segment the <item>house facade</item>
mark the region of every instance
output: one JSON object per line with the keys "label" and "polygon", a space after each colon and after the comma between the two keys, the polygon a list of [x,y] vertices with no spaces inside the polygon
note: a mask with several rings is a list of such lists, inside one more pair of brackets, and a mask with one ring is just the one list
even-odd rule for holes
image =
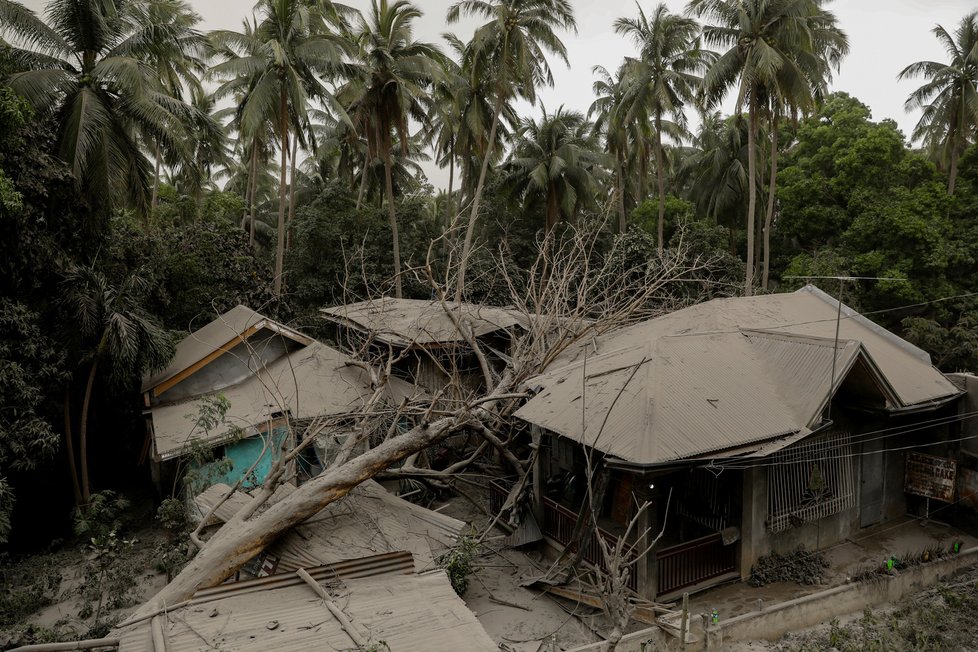
{"label": "house facade", "polygon": [[[145,379],[142,387],[147,431],[146,449],[157,485],[167,490],[183,470],[196,465],[199,478],[195,490],[219,482],[232,485],[241,480],[244,488],[261,485],[278,459],[301,441],[307,426],[317,419],[337,419],[354,412],[375,394],[369,371],[352,363],[345,354],[244,306],[238,306],[193,332],[177,345],[174,358],[166,369]],[[317,474],[330,451],[329,431],[325,431],[296,464],[294,479]],[[396,379],[383,389],[387,399],[399,400],[413,393],[410,385]],[[202,449],[222,463],[202,465],[194,461]]]}
{"label": "house facade", "polygon": [[[528,382],[535,396],[515,414],[534,428],[541,444],[533,511],[543,532],[554,546],[581,545],[586,560],[603,564],[595,536],[615,540],[631,525],[635,550],[661,532],[656,548],[635,564],[631,586],[644,597],[661,600],[732,579],[746,579],[758,557],[775,552],[826,547],[854,536],[863,528],[945,504],[907,490],[908,459],[953,459],[961,446],[954,443],[961,389],[933,367],[927,354],[836,301],[811,285],[795,293],[715,300],[610,333],[568,354],[549,372]],[[591,518],[588,504],[594,504],[597,527],[584,541],[572,542],[580,518]],[[587,501],[587,474],[591,468],[591,501]]]}

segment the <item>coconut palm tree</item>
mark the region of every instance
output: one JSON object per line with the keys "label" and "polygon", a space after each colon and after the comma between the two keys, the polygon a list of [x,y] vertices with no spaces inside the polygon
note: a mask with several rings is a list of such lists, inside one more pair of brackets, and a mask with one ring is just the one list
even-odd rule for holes
{"label": "coconut palm tree", "polygon": [[167,0],[116,0],[110,3],[97,0],[50,0],[45,8],[46,22],[13,0],[0,0],[0,35],[11,41],[6,53],[17,71],[6,82],[41,114],[53,115],[57,127],[56,154],[68,164],[80,191],[103,208],[130,206],[145,214],[150,206],[150,164],[139,146],[140,137],[173,152],[185,150],[187,140],[182,118],[190,114],[187,105],[169,94],[154,66],[161,61],[176,62],[186,55],[184,36],[192,30],[193,15],[183,15],[179,21],[158,23],[144,20]]}
{"label": "coconut palm tree", "polygon": [[919,61],[904,68],[897,77],[901,80],[923,78],[927,81],[907,98],[905,107],[908,112],[923,109],[922,114],[912,134],[913,140],[922,142],[927,148],[938,155],[938,161],[948,172],[948,193],[953,195],[958,169],[958,159],[970,142],[974,142],[978,128],[978,12],[971,12],[963,18],[953,35],[939,24],[931,30],[948,54],[949,62]]}
{"label": "coconut palm tree", "polygon": [[770,236],[774,218],[780,143],[780,122],[786,117],[796,120],[799,114],[807,116],[817,109],[828,92],[833,70],[838,70],[842,60],[849,52],[848,37],[839,27],[834,14],[821,8],[815,8],[812,15],[806,20],[809,39],[801,39],[791,42],[796,48],[790,53],[797,64],[797,70],[804,74],[804,80],[796,79],[791,68],[787,68],[778,84],[770,89],[766,110],[769,126],[770,142],[768,192],[768,203],[763,225],[762,266],[761,289],[768,290],[770,266]]}
{"label": "coconut palm tree", "polygon": [[69,270],[64,279],[64,303],[69,316],[77,327],[76,334],[80,339],[80,346],[89,369],[84,391],[79,424],[79,453],[82,505],[90,503],[91,487],[88,459],[88,416],[96,378],[101,374],[111,379],[127,381],[163,367],[168,363],[173,353],[173,342],[162,325],[140,305],[149,291],[149,283],[138,273],[130,276],[117,286],[111,284],[101,272],[89,267],[76,267]]}
{"label": "coconut palm tree", "polygon": [[273,291],[276,296],[281,294],[285,244],[290,125],[295,126],[296,117],[305,115],[311,98],[318,98],[331,103],[331,107],[342,111],[321,81],[321,75],[335,75],[341,70],[344,56],[349,50],[348,41],[329,27],[338,23],[336,13],[330,5],[320,4],[311,5],[303,0],[261,0],[256,7],[258,14],[257,24],[241,33],[230,31],[212,32],[211,37],[223,61],[211,69],[211,75],[226,82],[217,93],[219,97],[243,91],[243,100],[240,106],[240,130],[249,139],[261,132],[269,121],[275,125],[281,154],[277,239]]}
{"label": "coconut palm tree", "polygon": [[604,160],[593,126],[581,113],[565,110],[562,106],[550,115],[544,109],[540,120],[524,119],[516,133],[512,154],[504,166],[503,184],[527,206],[544,206],[546,233],[550,232],[561,219],[570,221],[584,205],[592,200],[596,177]]}
{"label": "coconut palm tree", "polygon": [[736,255],[736,230],[738,225],[742,225],[749,185],[748,178],[747,121],[740,115],[725,118],[717,111],[704,116],[691,146],[684,149],[679,169],[679,178],[689,190],[689,199],[695,204],[698,214],[728,228],[731,255]]}
{"label": "coconut palm tree", "polygon": [[658,202],[657,249],[661,257],[664,245],[665,193],[665,159],[663,149],[663,117],[669,115],[679,131],[684,131],[686,123],[685,104],[693,100],[702,80],[697,74],[716,58],[712,53],[703,51],[699,44],[699,25],[695,20],[670,13],[665,4],[659,4],[649,17],[639,6],[637,18],[618,18],[614,24],[616,33],[629,37],[640,49],[639,56],[630,61],[626,69],[625,100],[628,120],[650,118],[654,129],[654,148]]}
{"label": "coconut palm tree", "polygon": [[[157,48],[149,53],[147,61],[156,73],[161,84],[168,94],[175,98],[188,103],[192,109],[185,118],[185,125],[191,139],[201,136],[207,138],[214,136],[205,129],[209,113],[201,113],[199,104],[206,97],[199,80],[206,70],[206,61],[210,54],[206,36],[195,28],[201,19],[184,0],[153,0],[140,7],[138,20],[151,29],[145,37],[159,40],[172,44],[168,49]],[[183,152],[163,152],[158,142],[150,142],[155,162],[151,209],[157,204],[161,162],[165,154],[183,164],[184,172],[195,167],[194,147],[184,148]],[[203,183],[202,178],[193,183],[198,186]]]}
{"label": "coconut palm tree", "polygon": [[752,295],[754,283],[753,253],[755,249],[757,182],[756,167],[759,121],[772,96],[802,96],[813,84],[802,58],[825,56],[816,40],[816,31],[825,27],[826,22],[834,24],[834,17],[822,8],[827,0],[691,0],[688,9],[690,13],[709,22],[703,28],[703,38],[708,45],[728,49],[716,59],[704,76],[703,90],[706,106],[712,107],[719,103],[730,89],[736,89],[738,114],[746,104],[748,117],[748,198],[747,221],[748,253],[744,294]]}
{"label": "coconut palm tree", "polygon": [[367,141],[368,158],[380,158],[384,165],[386,194],[393,244],[395,294],[399,299],[402,295],[400,248],[392,175],[392,149],[396,140],[400,144],[402,158],[409,154],[409,118],[425,126],[428,122],[432,101],[430,93],[433,83],[442,76],[443,55],[437,45],[415,40],[413,34],[413,24],[423,13],[407,0],[372,0],[369,17],[361,16],[354,37],[359,46],[360,78],[351,81],[343,96],[350,100],[348,107],[351,115],[356,115]]}
{"label": "coconut palm tree", "polygon": [[596,98],[588,110],[587,119],[594,117],[594,129],[602,137],[605,149],[614,161],[615,184],[618,212],[617,233],[624,233],[627,227],[626,198],[626,179],[625,170],[631,146],[634,142],[631,126],[635,123],[628,120],[628,107],[625,102],[626,94],[624,75],[627,64],[622,64],[613,77],[603,66],[595,66],[591,71],[599,77],[593,84],[592,89]]}
{"label": "coconut palm tree", "polygon": [[486,154],[483,158],[478,181],[472,200],[472,207],[467,227],[457,279],[456,300],[461,302],[465,279],[465,273],[492,151],[495,145],[498,127],[505,105],[516,96],[535,104],[537,86],[543,85],[553,86],[553,78],[545,54],[549,52],[569,64],[565,47],[556,34],[556,29],[576,30],[576,22],[570,0],[461,0],[448,9],[447,19],[449,23],[457,22],[462,15],[480,16],[488,21],[477,29],[469,45],[472,51],[471,74],[485,77],[490,80],[494,104]]}

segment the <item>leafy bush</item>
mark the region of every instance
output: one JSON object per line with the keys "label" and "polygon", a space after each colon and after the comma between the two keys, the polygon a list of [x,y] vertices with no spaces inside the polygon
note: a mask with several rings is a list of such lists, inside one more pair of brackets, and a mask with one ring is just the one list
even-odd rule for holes
{"label": "leafy bush", "polygon": [[439,558],[438,563],[440,567],[446,571],[453,588],[459,596],[463,596],[469,584],[469,577],[473,571],[473,559],[478,550],[478,545],[474,538],[467,535],[460,538],[456,546]]}

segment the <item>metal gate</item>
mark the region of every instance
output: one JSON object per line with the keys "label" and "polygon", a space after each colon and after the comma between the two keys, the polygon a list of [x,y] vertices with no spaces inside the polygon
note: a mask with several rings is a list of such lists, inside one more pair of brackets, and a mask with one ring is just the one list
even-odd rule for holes
{"label": "metal gate", "polygon": [[657,569],[658,575],[657,596],[668,594],[683,588],[690,587],[712,579],[735,573],[736,569],[738,543],[724,545],[721,534],[715,533],[698,539],[667,548],[657,552]]}

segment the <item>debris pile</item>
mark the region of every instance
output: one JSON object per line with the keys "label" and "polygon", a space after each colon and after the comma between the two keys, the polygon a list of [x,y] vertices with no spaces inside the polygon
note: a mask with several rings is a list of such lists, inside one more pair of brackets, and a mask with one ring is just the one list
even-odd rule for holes
{"label": "debris pile", "polygon": [[751,586],[758,587],[777,582],[790,582],[807,585],[813,585],[821,582],[829,565],[823,553],[818,551],[809,551],[800,545],[796,550],[783,555],[776,552],[766,556],[760,557],[752,568],[750,577],[748,581]]}

